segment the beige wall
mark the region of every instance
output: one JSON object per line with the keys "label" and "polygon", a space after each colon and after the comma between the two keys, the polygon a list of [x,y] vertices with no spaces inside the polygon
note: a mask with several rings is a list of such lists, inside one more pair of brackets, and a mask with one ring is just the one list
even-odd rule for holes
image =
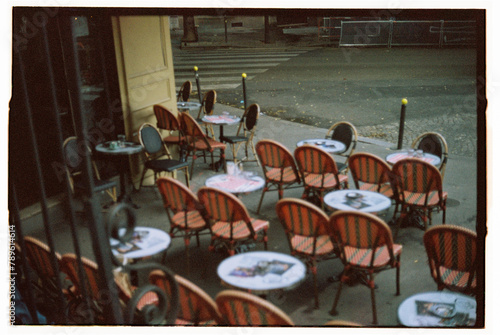
{"label": "beige wall", "polygon": [[[160,104],[176,112],[176,100],[175,83],[169,25],[169,18],[165,16],[152,16],[127,16],[113,17],[113,29],[119,80],[124,117],[125,131],[128,139],[138,141],[136,134],[141,124],[145,122],[156,124],[152,106],[156,104]],[[137,157],[131,161],[134,181],[138,181],[142,172],[141,160]],[[149,184],[153,181],[150,173],[144,184]]]}

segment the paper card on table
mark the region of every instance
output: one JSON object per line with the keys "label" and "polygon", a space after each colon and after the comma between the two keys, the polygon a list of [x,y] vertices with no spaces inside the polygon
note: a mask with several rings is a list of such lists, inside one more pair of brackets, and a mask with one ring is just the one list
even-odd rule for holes
{"label": "paper card on table", "polygon": [[471,320],[468,313],[463,313],[455,312],[455,306],[450,303],[434,302],[422,301],[416,300],[417,314],[421,316],[426,316],[435,317],[441,319],[437,322],[444,326],[450,327],[461,326],[473,326],[476,320]]}
{"label": "paper card on table", "polygon": [[277,260],[268,261],[264,259],[255,259],[254,265],[250,266],[239,266],[232,270],[230,274],[231,276],[246,277],[264,276],[268,274],[281,275],[283,274],[295,264],[289,263]]}

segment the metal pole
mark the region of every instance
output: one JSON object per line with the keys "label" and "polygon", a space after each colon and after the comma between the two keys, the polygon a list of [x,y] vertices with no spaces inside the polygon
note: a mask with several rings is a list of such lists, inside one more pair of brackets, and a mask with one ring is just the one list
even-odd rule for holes
{"label": "metal pole", "polygon": [[399,132],[397,148],[399,151],[402,147],[403,138],[404,130],[405,116],[407,100],[405,97],[402,101],[401,109],[400,120]]}
{"label": "metal pole", "polygon": [[201,104],[203,103],[201,95],[200,83],[199,82],[198,67],[196,66],[194,66],[194,70],[196,83],[197,87],[197,92],[199,100],[199,101]]}
{"label": "metal pole", "polygon": [[244,108],[246,112],[247,107],[246,90],[246,77],[247,77],[246,73],[242,73],[242,78],[243,94]]}

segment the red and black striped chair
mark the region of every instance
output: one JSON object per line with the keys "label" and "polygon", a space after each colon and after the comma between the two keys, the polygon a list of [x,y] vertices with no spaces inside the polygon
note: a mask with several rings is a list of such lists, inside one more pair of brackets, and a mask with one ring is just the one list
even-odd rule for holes
{"label": "red and black striped chair", "polygon": [[[32,286],[35,290],[37,303],[42,311],[49,309],[53,312],[58,308],[54,304],[60,304],[60,298],[62,293],[67,296],[69,292],[62,286],[62,292],[58,290],[58,278],[61,274],[61,256],[58,252],[54,252],[55,259],[59,268],[59,270],[53,266],[51,252],[50,248],[46,244],[31,236],[27,236],[24,238],[25,246],[25,252],[26,258],[30,267],[36,275],[31,277],[31,282],[27,284]],[[62,279],[60,284],[63,284]]]}
{"label": "red and black striped chair", "polygon": [[[188,280],[178,275],[173,275],[177,283],[179,292],[179,310],[175,321],[175,325],[206,326],[214,326],[220,324],[221,318],[215,302],[206,292],[196,285]],[[155,270],[149,274],[149,282],[163,289],[168,296],[172,295],[170,281],[167,280],[163,271]]]}
{"label": "red and black striped chair", "polygon": [[208,226],[202,213],[203,207],[198,200],[197,196],[187,187],[175,179],[167,177],[162,177],[157,180],[157,187],[162,197],[164,206],[170,223],[170,231],[169,233],[172,238],[177,237],[184,237],[188,274],[190,261],[189,254],[189,246],[191,237],[195,236],[199,247],[200,243],[199,234],[206,229],[208,234]]}
{"label": "red and black striped chair", "polygon": [[338,257],[336,254],[337,251],[326,229],[328,222],[328,218],[324,212],[314,205],[303,200],[291,198],[286,198],[279,201],[276,206],[277,215],[287,235],[290,249],[292,255],[304,259],[308,268],[312,273],[314,281],[314,289],[315,307],[318,308],[319,304],[317,282],[317,264],[318,262]]}
{"label": "red and black striped chair", "polygon": [[343,284],[344,283],[350,281],[349,274],[355,271],[359,274],[366,276],[366,282],[371,291],[371,295],[373,319],[374,324],[378,324],[375,299],[375,286],[374,277],[376,273],[389,269],[396,268],[396,284],[397,290],[396,294],[400,295],[400,256],[402,252],[402,246],[393,242],[391,230],[384,221],[372,214],[355,211],[339,211],[331,215],[329,223],[326,227],[329,233],[339,248],[339,256],[344,265],[344,269],[330,314],[334,315],[338,314],[336,310]]}
{"label": "red and black striped chair", "polygon": [[269,222],[259,219],[251,218],[244,204],[234,195],[214,188],[206,187],[201,187],[198,192],[198,197],[200,202],[205,208],[212,236],[209,250],[214,250],[218,244],[226,247],[230,255],[234,255],[237,247],[242,244],[250,242],[264,243],[265,250],[267,250],[267,231],[269,227]]}
{"label": "red and black striped chair", "polygon": [[265,177],[265,183],[256,213],[259,213],[265,193],[269,191],[277,190],[278,192],[279,199],[283,199],[283,191],[294,186],[296,184],[300,184],[301,181],[295,161],[289,150],[281,144],[275,141],[266,139],[259,141],[256,145],[256,150],[258,157],[263,169],[263,173]]}
{"label": "red and black striped chair", "polygon": [[[153,108],[157,123],[157,128],[168,131],[169,135],[165,137],[163,137],[163,141],[167,144],[176,145],[181,145],[185,139],[182,133],[179,119],[168,109],[160,105],[154,105]],[[170,134],[173,132],[177,132],[177,134]]]}
{"label": "red and black striped chair", "polygon": [[[93,324],[91,323],[101,324],[106,322],[106,311],[103,304],[109,299],[109,294],[100,290],[99,285],[100,280],[98,269],[98,265],[94,262],[84,257],[80,258],[84,273],[85,283],[80,282],[78,272],[78,257],[74,254],[63,254],[61,262],[61,270],[66,274],[73,285],[73,291],[72,289],[73,298],[69,305],[69,317],[75,322],[79,324]],[[115,274],[115,283],[118,290],[118,296],[124,306],[129,302],[136,287],[132,286],[125,276],[120,276]],[[135,307],[139,311],[148,305],[156,305],[158,302],[158,297],[156,293],[151,291],[144,294],[139,300]],[[82,300],[84,289],[90,300],[90,310],[86,310],[86,302]],[[85,285],[85,290],[82,286]]]}
{"label": "red and black striped chair", "polygon": [[188,154],[187,152],[187,157],[192,156],[191,175],[192,176],[194,165],[198,152],[210,152],[212,164],[215,167],[213,153],[216,149],[220,150],[220,163],[226,172],[226,165],[225,154],[226,144],[209,137],[204,134],[199,124],[187,113],[181,113],[181,125],[182,131],[186,139]]}
{"label": "red and black striped chair", "polygon": [[312,145],[303,145],[295,149],[294,156],[304,184],[304,192],[301,198],[305,199],[312,195],[314,199],[318,199],[321,208],[324,209],[323,196],[326,191],[337,190],[344,188],[348,188],[348,176],[339,173],[335,160],[329,153],[322,149]]}
{"label": "red and black striped chair", "polygon": [[222,324],[233,326],[294,326],[294,323],[288,315],[272,303],[264,299],[250,293],[234,290],[224,290],[217,295],[215,300],[219,311],[222,316],[223,320]]}
{"label": "red and black striped chair", "polygon": [[432,224],[432,212],[435,210],[443,210],[442,223],[445,224],[446,220],[446,208],[447,192],[443,192],[442,176],[439,170],[431,164],[417,158],[406,158],[395,163],[392,169],[391,180],[393,184],[393,189],[396,196],[397,202],[401,204],[401,217],[399,218],[395,234],[397,236],[402,220],[416,214],[422,217],[424,225],[423,229],[427,231],[427,226]]}
{"label": "red and black striped chair", "polygon": [[382,159],[372,154],[363,152],[352,154],[348,161],[349,168],[356,188],[362,190],[366,190],[380,193],[390,198],[393,198],[393,192],[390,181],[391,167]]}
{"label": "red and black striped chair", "polygon": [[470,230],[462,227],[451,225],[442,225],[428,229],[424,234],[424,243],[428,257],[431,276],[437,284],[439,290],[447,289],[473,295],[476,294],[476,280],[477,234]]}

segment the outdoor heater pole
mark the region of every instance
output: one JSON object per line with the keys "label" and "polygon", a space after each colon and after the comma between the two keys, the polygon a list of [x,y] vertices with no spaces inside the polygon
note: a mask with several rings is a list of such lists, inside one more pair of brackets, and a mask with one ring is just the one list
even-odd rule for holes
{"label": "outdoor heater pole", "polygon": [[406,98],[405,97],[402,101],[401,109],[400,120],[399,132],[397,148],[399,151],[402,147],[403,137],[404,132],[405,114],[406,109],[406,105],[408,102]]}

